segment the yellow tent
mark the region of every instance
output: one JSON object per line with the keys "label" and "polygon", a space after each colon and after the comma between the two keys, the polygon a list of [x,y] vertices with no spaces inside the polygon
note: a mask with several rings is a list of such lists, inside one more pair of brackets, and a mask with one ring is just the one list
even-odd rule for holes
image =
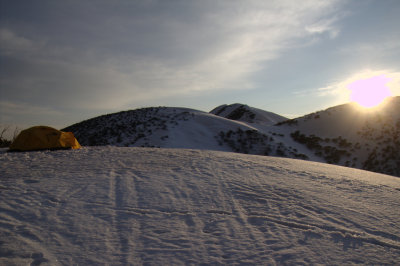
{"label": "yellow tent", "polygon": [[55,149],[68,149],[66,148],[78,149],[82,147],[74,136],[72,132],[63,132],[50,127],[44,126],[35,126],[22,131],[13,142],[10,147],[10,151],[28,151],[32,150]]}

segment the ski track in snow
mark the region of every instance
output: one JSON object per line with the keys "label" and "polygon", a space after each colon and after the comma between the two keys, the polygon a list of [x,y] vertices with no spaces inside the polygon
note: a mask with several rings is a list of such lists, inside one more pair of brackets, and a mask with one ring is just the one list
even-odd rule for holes
{"label": "ski track in snow", "polygon": [[196,150],[102,147],[94,147],[71,151],[11,153],[0,152],[0,265],[83,265],[240,264],[274,265],[279,264],[396,264],[400,255],[400,179],[394,177],[353,169],[290,159]]}

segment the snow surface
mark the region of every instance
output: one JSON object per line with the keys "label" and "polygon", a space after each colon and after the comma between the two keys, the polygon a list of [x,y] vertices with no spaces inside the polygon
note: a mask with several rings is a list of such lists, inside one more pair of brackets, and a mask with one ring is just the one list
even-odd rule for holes
{"label": "snow surface", "polygon": [[289,159],[200,150],[140,148],[103,146],[73,150],[12,153],[0,152],[0,265],[97,265],[137,265],[238,264],[261,265],[290,264],[329,264],[333,265],[354,264],[398,264],[400,255],[400,178],[354,169],[325,164]]}

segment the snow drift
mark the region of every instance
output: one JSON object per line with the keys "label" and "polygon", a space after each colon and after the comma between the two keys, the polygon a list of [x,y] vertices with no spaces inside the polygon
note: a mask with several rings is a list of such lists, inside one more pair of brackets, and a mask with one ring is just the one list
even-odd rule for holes
{"label": "snow drift", "polygon": [[110,147],[106,146],[67,151],[15,153],[0,152],[0,265],[111,265],[220,264],[335,264],[396,264],[400,255],[400,178],[331,165],[289,159],[199,150]]}

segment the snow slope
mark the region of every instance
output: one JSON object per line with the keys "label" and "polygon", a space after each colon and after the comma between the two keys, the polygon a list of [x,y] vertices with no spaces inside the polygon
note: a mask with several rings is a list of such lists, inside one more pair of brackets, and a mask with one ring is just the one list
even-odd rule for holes
{"label": "snow slope", "polygon": [[155,147],[197,149],[238,152],[247,154],[266,155],[302,159],[358,168],[400,177],[400,97],[393,97],[387,99],[385,104],[380,109],[364,110],[353,104],[345,104],[307,115],[299,118],[288,120],[278,115],[241,104],[223,105],[216,108],[209,113],[186,108],[162,107],[153,107],[127,111],[97,117],[66,127],[63,131],[72,131],[82,145],[89,146],[109,145],[137,147]]}
{"label": "snow slope", "polygon": [[62,131],[72,131],[81,145],[90,146],[109,145],[137,147],[152,147],[198,149],[225,151],[232,151],[251,154],[283,156],[287,154],[294,157],[302,156],[282,143],[274,141],[273,136],[268,133],[259,131],[252,124],[224,118],[213,114],[187,108],[163,107],[151,107],[99,116],[67,127]]}
{"label": "snow slope", "polygon": [[286,264],[328,264],[335,265],[363,264],[395,265],[400,257],[400,178],[350,168],[290,159],[201,150],[138,148],[104,146],[73,150],[13,153],[0,152],[0,265],[97,265],[137,265],[238,264],[263,265]]}
{"label": "snow slope", "polygon": [[83,145],[103,145],[132,146],[151,146],[171,148],[217,149],[218,144],[215,138],[219,131],[229,128],[241,128],[244,130],[253,129],[245,124],[215,116],[208,113],[187,108],[159,107],[154,107],[140,109],[127,111],[101,116],[84,121],[63,129],[66,131],[72,131],[78,139]]}
{"label": "snow slope", "polygon": [[224,104],[213,109],[210,113],[223,117],[233,120],[241,121],[251,123],[255,123],[265,125],[273,125],[279,122],[287,120],[288,118],[281,116],[277,114],[256,108],[241,104],[238,103],[229,105]]}
{"label": "snow slope", "polygon": [[[335,164],[349,166],[397,176],[400,176],[400,96],[388,98],[380,108],[368,110],[360,108],[357,104],[353,103],[346,104],[334,107],[298,118],[279,123],[276,128],[280,127],[280,132],[286,132],[286,136],[303,144],[304,147],[325,160],[324,161]],[[287,139],[282,140],[287,146],[291,146]]]}

